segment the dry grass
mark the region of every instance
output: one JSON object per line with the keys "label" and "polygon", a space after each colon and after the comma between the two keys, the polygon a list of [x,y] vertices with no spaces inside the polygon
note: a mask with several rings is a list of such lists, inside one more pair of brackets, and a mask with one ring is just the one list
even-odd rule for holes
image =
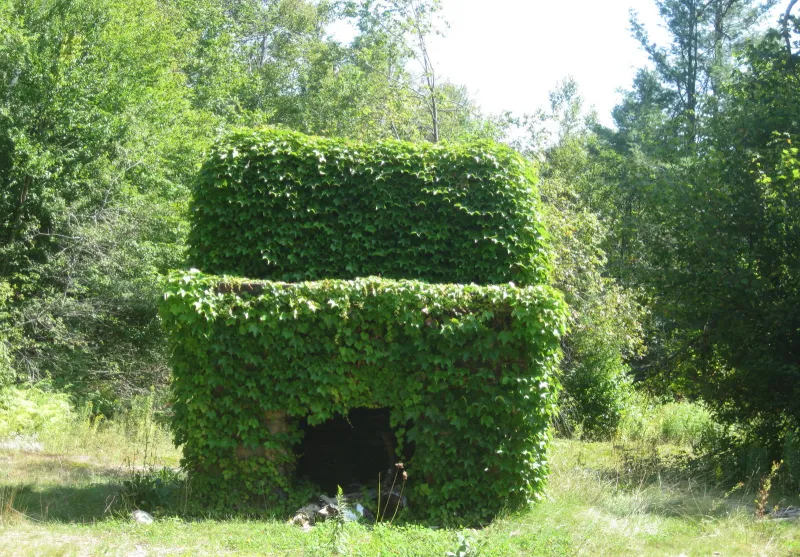
{"label": "dry grass", "polygon": [[[482,530],[465,531],[480,556],[531,555],[573,556],[662,555],[787,556],[800,554],[800,522],[756,519],[753,494],[720,491],[672,464],[668,457],[673,451],[663,450],[665,458],[616,448],[612,444],[557,441],[553,453],[553,471],[547,500],[527,512],[502,517]],[[331,545],[332,529],[322,526],[307,534],[280,521],[192,520],[164,516],[151,526],[136,525],[106,510],[107,500],[117,492],[125,471],[123,463],[109,467],[106,459],[90,455],[63,455],[5,452],[0,453],[5,472],[0,479],[5,505],[0,526],[0,555],[332,555],[338,546],[344,555],[442,555],[457,548],[457,532],[416,526],[376,527],[349,524],[343,532],[347,543]]]}
{"label": "dry grass", "polygon": [[[554,442],[551,461],[552,473],[546,500],[526,512],[501,517],[483,529],[459,531],[412,525],[377,526],[350,524],[339,530],[326,524],[306,533],[279,520],[248,521],[236,518],[221,520],[187,518],[179,508],[163,509],[152,526],[134,524],[119,510],[121,484],[137,470],[177,465],[179,455],[166,430],[156,425],[146,404],[136,413],[113,424],[77,415],[35,432],[44,450],[0,449],[0,555],[119,555],[123,556],[200,555],[284,555],[307,556],[338,555],[389,556],[444,555],[459,548],[458,534],[466,535],[472,556],[609,556],[632,555],[657,556],[800,556],[800,521],[756,519],[755,493],[717,488],[712,479],[682,465],[680,446],[656,444],[646,435],[636,442],[625,436],[625,445],[561,440]],[[779,499],[773,492],[763,506],[798,504],[797,499]]]}

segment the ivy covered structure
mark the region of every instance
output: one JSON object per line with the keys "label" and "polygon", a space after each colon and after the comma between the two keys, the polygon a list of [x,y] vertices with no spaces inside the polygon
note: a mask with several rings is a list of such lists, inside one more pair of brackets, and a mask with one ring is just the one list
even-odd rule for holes
{"label": "ivy covered structure", "polygon": [[[554,403],[554,377],[566,309],[559,294],[547,286],[548,261],[531,168],[509,148],[489,143],[446,146],[395,142],[372,144],[308,137],[291,131],[238,131],[217,144],[202,170],[193,203],[191,249],[194,270],[172,275],[160,310],[173,346],[174,427],[195,492],[221,510],[236,505],[278,505],[308,480],[342,485],[382,471],[401,458],[409,475],[404,487],[413,514],[447,523],[475,523],[491,519],[498,511],[528,505],[542,494],[547,471],[547,429]],[[319,447],[310,440],[343,439],[336,431],[370,431],[363,423],[386,420],[381,436],[349,435],[345,454],[332,448],[308,463]]]}

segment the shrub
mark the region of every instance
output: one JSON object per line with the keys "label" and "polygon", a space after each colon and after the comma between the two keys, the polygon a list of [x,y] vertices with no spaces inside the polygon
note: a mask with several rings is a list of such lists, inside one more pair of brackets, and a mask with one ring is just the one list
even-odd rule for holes
{"label": "shrub", "polygon": [[[752,489],[757,488],[760,482],[772,475],[776,481],[772,484],[782,492],[792,496],[796,495],[800,486],[800,430],[792,420],[770,426],[781,430],[782,444],[776,448],[764,442],[766,438],[773,441],[778,435],[764,436],[765,426],[757,420],[747,424],[739,424],[715,423],[713,428],[705,430],[698,448],[702,461],[708,469],[712,470],[717,481],[730,485],[739,482]],[[779,473],[775,474],[770,473],[775,463],[781,463]]]}
{"label": "shrub", "polygon": [[[489,519],[503,508],[521,507],[541,496],[547,469],[547,426],[552,413],[554,390],[550,377],[557,362],[559,339],[564,332],[565,308],[559,294],[543,285],[526,287],[428,284],[416,281],[395,281],[372,277],[350,281],[332,280],[291,284],[209,276],[194,271],[172,276],[160,311],[173,345],[176,443],[184,444],[184,464],[193,475],[193,489],[223,510],[242,501],[276,504],[292,486],[290,472],[296,458],[291,450],[303,436],[296,424],[304,417],[313,426],[357,407],[388,408],[400,446],[414,444],[414,457],[406,466],[410,476],[407,491],[420,515],[445,521],[479,522]],[[286,428],[269,428],[269,417],[287,415]]]}
{"label": "shrub", "polygon": [[168,467],[157,468],[150,467],[143,469],[132,468],[127,479],[123,480],[120,493],[122,508],[126,513],[134,509],[139,509],[151,513],[179,507],[181,495],[185,494],[186,487],[184,475]]}
{"label": "shrub", "polygon": [[633,389],[627,363],[637,360],[644,352],[642,324],[646,314],[643,307],[637,302],[637,293],[606,275],[607,260],[604,248],[609,226],[598,214],[584,193],[596,185],[597,178],[591,171],[587,174],[586,167],[591,165],[585,140],[574,137],[562,141],[548,153],[540,188],[544,201],[542,218],[552,237],[553,270],[552,283],[563,292],[570,309],[569,335],[562,340],[564,355],[559,376],[563,388],[560,414],[557,423],[562,433],[573,436],[579,432],[583,438],[594,440],[608,439],[615,433]]}
{"label": "shrub", "polygon": [[0,439],[13,435],[20,435],[29,436],[42,434],[48,430],[60,427],[71,419],[71,407],[67,394],[54,393],[42,388],[34,387],[19,388],[15,387],[7,387],[0,390]]}
{"label": "shrub", "polygon": [[194,195],[190,248],[193,264],[204,272],[285,281],[351,278],[369,276],[447,283],[503,284],[512,281],[519,285],[543,283],[547,278],[548,261],[538,216],[533,168],[511,149],[487,142],[453,146],[414,144],[392,141],[370,144],[309,137],[291,131],[238,131],[217,145],[202,170]]}
{"label": "shrub", "polygon": [[[605,440],[614,436],[621,421],[633,392],[633,385],[627,374],[627,368],[622,362],[618,352],[614,352],[612,348],[604,349],[597,345],[595,352],[587,351],[581,354],[582,358],[563,370],[560,379],[564,389],[560,404],[561,410],[558,424],[563,433],[569,435],[579,428],[582,438],[589,440]],[[569,349],[576,345],[569,342],[574,341],[576,337],[572,337],[567,343]]]}

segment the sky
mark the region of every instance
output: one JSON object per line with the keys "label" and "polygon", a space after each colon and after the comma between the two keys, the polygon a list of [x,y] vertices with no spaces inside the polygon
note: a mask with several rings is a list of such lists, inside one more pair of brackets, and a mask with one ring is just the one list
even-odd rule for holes
{"label": "sky", "polygon": [[594,105],[601,122],[611,124],[610,111],[622,99],[619,90],[630,87],[637,68],[646,65],[646,56],[629,32],[629,8],[635,8],[655,39],[661,35],[657,10],[652,0],[572,0],[568,2],[553,0],[443,0],[443,16],[449,25],[443,37],[434,37],[429,48],[440,75],[451,82],[464,85],[485,113],[498,113],[506,109],[518,114],[533,112],[548,105],[548,94],[564,77],[571,76],[577,81],[587,105]]}

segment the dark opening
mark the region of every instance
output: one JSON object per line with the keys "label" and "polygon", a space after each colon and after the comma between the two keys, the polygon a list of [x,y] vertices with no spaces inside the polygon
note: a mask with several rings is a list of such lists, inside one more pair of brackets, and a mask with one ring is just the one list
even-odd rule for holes
{"label": "dark opening", "polygon": [[346,491],[355,484],[369,486],[377,483],[379,473],[384,473],[398,461],[396,437],[389,424],[390,411],[386,409],[369,409],[362,408],[352,410],[347,418],[337,417],[316,426],[308,426],[304,419],[300,426],[304,431],[304,439],[296,450],[299,457],[295,475],[315,482],[326,493],[331,496],[335,495],[339,485]]}

